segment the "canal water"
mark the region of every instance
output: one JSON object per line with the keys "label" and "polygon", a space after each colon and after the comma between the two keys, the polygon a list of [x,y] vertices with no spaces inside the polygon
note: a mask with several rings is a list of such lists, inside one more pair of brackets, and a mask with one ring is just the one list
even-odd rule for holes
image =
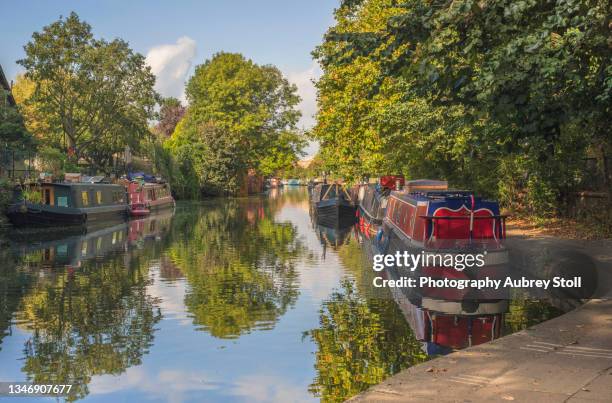
{"label": "canal water", "polygon": [[[343,401],[398,371],[429,358],[395,299],[372,291],[370,251],[355,227],[340,231],[315,226],[309,213],[308,192],[303,188],[290,188],[260,197],[178,203],[176,211],[132,222],[76,231],[10,232],[10,241],[0,251],[0,381],[74,385],[69,399],[96,401],[246,401],[250,402]],[[523,299],[511,302],[504,323],[503,333],[516,331],[561,313],[559,309],[543,302]]]}

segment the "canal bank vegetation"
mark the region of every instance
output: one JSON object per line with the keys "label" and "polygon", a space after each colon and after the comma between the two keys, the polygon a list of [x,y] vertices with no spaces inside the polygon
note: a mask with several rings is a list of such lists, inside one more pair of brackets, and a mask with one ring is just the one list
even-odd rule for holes
{"label": "canal bank vegetation", "polygon": [[[609,214],[611,189],[610,164],[612,134],[609,122],[612,98],[612,71],[609,35],[609,3],[601,0],[581,0],[569,2],[511,1],[476,2],[470,0],[432,3],[419,0],[346,0],[335,12],[335,22],[313,54],[322,66],[323,74],[317,84],[319,113],[313,136],[321,145],[320,152],[327,169],[347,178],[357,179],[366,174],[402,173],[409,177],[435,177],[449,180],[454,186],[468,188],[499,199],[514,213],[535,217],[570,216],[599,223],[602,234],[610,236],[612,219]],[[593,206],[581,207],[585,190],[604,198]]]}

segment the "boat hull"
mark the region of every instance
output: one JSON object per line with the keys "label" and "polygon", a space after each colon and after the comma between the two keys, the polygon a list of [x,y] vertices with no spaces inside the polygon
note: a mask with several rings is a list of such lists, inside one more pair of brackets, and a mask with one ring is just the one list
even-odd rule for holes
{"label": "boat hull", "polygon": [[69,226],[100,222],[112,221],[125,219],[127,212],[127,205],[107,206],[87,209],[81,208],[55,208],[51,206],[42,206],[25,204],[9,206],[7,216],[13,225],[18,227],[37,226],[50,226],[67,225]]}
{"label": "boat hull", "polygon": [[[413,277],[419,284],[421,276],[436,279],[469,279],[478,280],[487,278],[504,280],[509,275],[508,254],[505,248],[494,249],[490,247],[484,259],[484,266],[480,267],[466,268],[462,271],[458,271],[451,267],[447,268],[437,267],[421,267],[417,270],[413,271],[403,267],[394,267],[388,268],[396,277]],[[379,253],[391,255],[407,253],[416,256],[424,253],[433,253],[442,255],[451,254],[481,254],[486,250],[476,246],[453,249],[433,249],[426,248],[418,242],[413,241],[392,224],[385,220],[375,241]],[[506,300],[510,297],[506,288],[499,289],[488,288],[474,289],[467,287],[463,289],[453,288],[436,288],[418,287],[413,290],[419,298],[426,297],[440,300],[465,302],[477,300],[481,301]]]}
{"label": "boat hull", "polygon": [[345,200],[339,199],[330,199],[328,200],[324,200],[314,203],[315,212],[318,223],[330,227],[342,227],[353,224],[356,220],[355,213],[355,207]]}

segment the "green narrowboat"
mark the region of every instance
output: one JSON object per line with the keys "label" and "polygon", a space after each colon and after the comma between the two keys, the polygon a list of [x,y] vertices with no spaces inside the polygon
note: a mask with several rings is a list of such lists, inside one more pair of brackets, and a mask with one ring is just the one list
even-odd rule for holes
{"label": "green narrowboat", "polygon": [[66,225],[81,225],[94,222],[103,222],[126,219],[128,209],[126,191],[124,187],[120,185],[99,183],[45,183],[36,189],[41,193],[41,201],[36,203],[25,200],[17,193],[17,202],[9,206],[7,213],[9,220],[16,226],[43,226]]}

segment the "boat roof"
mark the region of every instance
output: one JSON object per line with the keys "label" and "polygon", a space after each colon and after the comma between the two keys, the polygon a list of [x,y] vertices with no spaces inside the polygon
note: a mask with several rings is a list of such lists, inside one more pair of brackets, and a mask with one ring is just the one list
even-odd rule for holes
{"label": "boat roof", "polygon": [[41,186],[47,186],[70,187],[94,187],[103,188],[108,187],[108,188],[112,187],[116,187],[123,188],[123,186],[117,184],[107,183],[101,183],[79,182],[59,182],[57,183],[42,183]]}
{"label": "boat roof", "polygon": [[391,192],[391,195],[401,200],[412,203],[422,201],[426,201],[461,198],[466,198],[474,195],[474,191],[458,190],[445,190],[441,191],[433,191],[417,192],[399,191],[395,191]]}

